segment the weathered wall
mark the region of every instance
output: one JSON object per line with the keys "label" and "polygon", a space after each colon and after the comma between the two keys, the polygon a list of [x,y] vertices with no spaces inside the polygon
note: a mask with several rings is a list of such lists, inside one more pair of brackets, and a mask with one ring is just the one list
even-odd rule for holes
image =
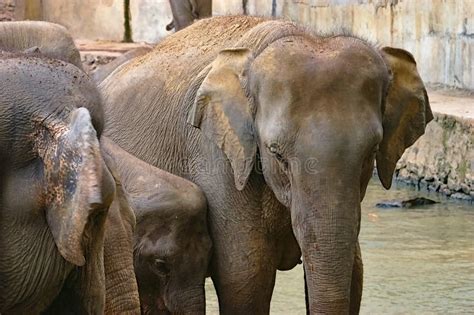
{"label": "weathered wall", "polygon": [[0,22],[3,21],[10,21],[14,19],[14,14],[15,4],[13,0],[0,0]]}
{"label": "weathered wall", "polygon": [[15,0],[16,4],[15,13],[15,18],[18,20],[30,19],[31,20],[43,20],[61,24],[68,28],[75,38],[84,39],[91,39],[95,40],[99,39],[119,41],[123,39],[124,29],[124,25],[123,0]]}
{"label": "weathered wall", "polygon": [[52,0],[42,0],[43,10],[43,16],[44,20],[55,22],[66,26],[75,37],[81,38],[119,40],[123,40],[124,27],[123,0],[82,0],[78,1]]}
{"label": "weathered wall", "polygon": [[465,119],[444,114],[435,113],[435,119],[428,124],[425,135],[404,153],[397,165],[396,178],[422,188],[440,192],[448,196],[459,199],[474,200],[474,119]]}
{"label": "weathered wall", "polygon": [[131,3],[132,27],[132,34],[133,40],[139,42],[143,41],[152,43],[157,41],[171,33],[165,30],[166,25],[172,21],[172,15],[168,0],[132,0]]}

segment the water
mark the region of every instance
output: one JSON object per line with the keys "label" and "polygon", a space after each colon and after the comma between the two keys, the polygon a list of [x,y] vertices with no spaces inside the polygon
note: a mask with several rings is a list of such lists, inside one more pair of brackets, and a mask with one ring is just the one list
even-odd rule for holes
{"label": "water", "polygon": [[[384,190],[375,178],[369,185],[362,207],[362,223],[360,239],[364,264],[364,289],[360,314],[474,314],[474,205],[448,201],[437,196],[410,190],[405,187],[394,187],[389,191]],[[292,271],[278,272],[271,305],[271,314],[294,315],[305,314],[304,287],[302,266],[298,265]],[[397,199],[409,199],[418,196],[423,196],[443,203],[411,209],[380,209],[375,207],[376,203],[382,200]],[[217,300],[210,278],[206,282],[207,314],[218,314]]]}

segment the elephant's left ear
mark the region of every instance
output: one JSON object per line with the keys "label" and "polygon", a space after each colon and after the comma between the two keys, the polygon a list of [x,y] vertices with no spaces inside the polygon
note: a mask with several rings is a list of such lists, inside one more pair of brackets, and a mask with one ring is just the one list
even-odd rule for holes
{"label": "elephant's left ear", "polygon": [[397,162],[402,155],[406,148],[412,145],[420,136],[424,134],[426,124],[432,120],[433,116],[430,107],[427,93],[416,67],[416,63],[412,55],[405,50],[388,47],[384,47],[381,51],[383,57],[388,67],[392,74],[392,80],[386,97],[385,110],[383,116],[383,139],[379,146],[379,150],[376,155],[378,175],[384,187],[388,189],[391,185],[393,173]]}
{"label": "elephant's left ear", "polygon": [[198,91],[193,105],[189,112],[188,123],[201,129],[204,135],[218,146],[225,154],[229,160],[233,169],[235,185],[239,191],[243,189],[253,168],[257,149],[257,145],[254,133],[254,126],[252,109],[242,84],[246,79],[246,71],[252,56],[250,50],[243,48],[222,50],[211,65],[210,71],[204,79]]}

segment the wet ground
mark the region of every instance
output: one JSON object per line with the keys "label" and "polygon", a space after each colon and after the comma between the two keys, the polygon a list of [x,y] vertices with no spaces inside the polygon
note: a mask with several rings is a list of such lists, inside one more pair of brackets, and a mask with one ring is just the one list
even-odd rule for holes
{"label": "wet ground", "polygon": [[[413,191],[406,187],[394,187],[389,191],[385,191],[375,178],[369,185],[367,195],[362,206],[362,225],[360,237],[365,270],[364,289],[361,314],[474,314],[474,205],[444,200],[437,195]],[[302,266],[298,267],[290,271],[278,273],[271,306],[271,314],[294,315],[305,314],[304,289]],[[381,209],[374,207],[378,201],[390,199],[408,199],[421,196],[440,201],[443,203],[410,209],[397,208]],[[206,286],[207,300],[207,314],[218,314],[217,300],[209,278]]]}

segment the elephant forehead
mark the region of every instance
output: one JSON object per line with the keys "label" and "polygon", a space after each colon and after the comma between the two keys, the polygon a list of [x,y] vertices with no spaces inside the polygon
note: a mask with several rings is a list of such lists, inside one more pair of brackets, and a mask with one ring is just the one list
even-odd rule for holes
{"label": "elephant forehead", "polygon": [[[269,47],[256,59],[251,69],[251,77],[252,83],[256,88],[260,102],[259,111],[266,111],[270,117],[280,113],[284,115],[302,114],[307,115],[311,109],[318,109],[324,106],[335,108],[360,110],[361,106],[367,106],[378,111],[385,85],[389,80],[388,72],[380,56],[369,46],[359,40],[351,38],[337,39],[325,39],[299,37],[283,38]],[[280,106],[289,107],[284,110],[276,110]],[[272,107],[266,109],[267,105]]]}
{"label": "elephant forehead", "polygon": [[274,84],[285,83],[285,85],[301,86],[310,85],[314,88],[321,87],[327,87],[337,82],[343,83],[356,82],[365,78],[376,78],[388,75],[384,62],[378,53],[366,43],[360,40],[349,37],[325,38],[295,36],[281,39],[273,43],[256,58],[252,68],[257,77],[263,77]]}

